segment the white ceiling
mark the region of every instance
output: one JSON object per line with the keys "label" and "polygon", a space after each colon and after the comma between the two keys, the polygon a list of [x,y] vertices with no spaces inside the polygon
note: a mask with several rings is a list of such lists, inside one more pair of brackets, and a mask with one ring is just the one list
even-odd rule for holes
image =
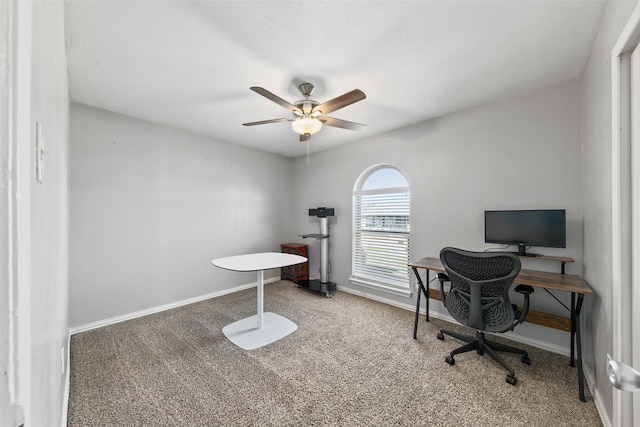
{"label": "white ceiling", "polygon": [[291,116],[289,111],[248,89],[259,85],[292,103],[301,98],[296,84],[306,80],[317,86],[312,98],[321,103],[358,87],[368,98],[334,112],[330,116],[366,124],[365,130],[356,131],[327,127],[310,139],[312,153],[498,99],[503,99],[581,76],[606,4],[599,1],[378,1],[108,1],[70,0],[66,1],[67,47],[71,100],[149,121],[196,132],[214,138],[292,157],[304,155],[307,149],[286,122],[244,128],[241,123]]}

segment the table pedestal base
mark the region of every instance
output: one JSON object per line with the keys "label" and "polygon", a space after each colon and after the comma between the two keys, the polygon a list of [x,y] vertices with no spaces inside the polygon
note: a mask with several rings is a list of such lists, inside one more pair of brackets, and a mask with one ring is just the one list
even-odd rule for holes
{"label": "table pedestal base", "polygon": [[251,316],[247,318],[237,321],[224,327],[222,331],[227,338],[235,345],[245,350],[251,350],[262,347],[278,340],[288,335],[297,330],[297,325],[284,317],[274,313],[268,312],[263,314],[262,328],[258,328],[258,315]]}

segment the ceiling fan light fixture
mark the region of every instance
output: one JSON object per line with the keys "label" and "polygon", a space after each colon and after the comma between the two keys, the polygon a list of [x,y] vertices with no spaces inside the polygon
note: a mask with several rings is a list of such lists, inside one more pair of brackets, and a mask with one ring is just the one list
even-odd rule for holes
{"label": "ceiling fan light fixture", "polygon": [[309,117],[302,117],[291,122],[292,129],[297,133],[301,135],[307,134],[312,135],[319,132],[322,128],[322,122],[317,119]]}

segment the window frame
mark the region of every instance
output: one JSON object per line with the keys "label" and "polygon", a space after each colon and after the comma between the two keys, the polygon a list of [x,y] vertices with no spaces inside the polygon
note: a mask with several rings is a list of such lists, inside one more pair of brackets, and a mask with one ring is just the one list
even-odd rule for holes
{"label": "window frame", "polygon": [[[381,202],[391,202],[395,195],[401,195],[399,204],[391,207],[406,212],[404,220],[399,224],[399,228],[405,228],[405,230],[370,230],[366,232],[372,240],[379,240],[384,244],[389,244],[389,239],[401,236],[403,241],[398,245],[391,248],[396,251],[404,246],[402,261],[404,265],[408,264],[410,249],[410,219],[411,197],[410,186],[408,181],[400,169],[393,165],[387,164],[380,164],[365,170],[359,177],[354,186],[352,196],[352,271],[350,282],[357,285],[405,297],[411,297],[410,269],[407,265],[398,280],[385,280],[386,276],[391,276],[387,273],[378,275],[359,269],[364,265],[361,261],[365,255],[362,248],[359,244],[362,238],[362,196],[382,196]],[[370,177],[381,169],[390,169],[400,174],[407,184],[406,186],[377,188],[365,190],[362,189]],[[392,254],[383,256],[384,260],[390,260],[396,256]],[[383,195],[391,195],[386,200]]]}

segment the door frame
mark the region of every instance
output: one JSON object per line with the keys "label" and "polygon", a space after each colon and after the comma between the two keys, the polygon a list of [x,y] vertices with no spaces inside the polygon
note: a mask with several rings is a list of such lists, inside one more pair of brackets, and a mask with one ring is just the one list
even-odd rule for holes
{"label": "door frame", "polygon": [[0,1],[0,47],[4,55],[0,55],[0,113],[0,197],[0,338],[5,345],[0,346],[0,367],[5,373],[0,381],[0,425],[30,425],[31,405],[31,223],[31,143],[31,84],[33,9],[32,2],[22,1]]}
{"label": "door frame", "polygon": [[[640,43],[640,4],[634,10],[611,53],[612,81],[612,323],[613,341],[612,351],[613,359],[637,366],[640,358],[639,342],[634,342],[640,331],[633,331],[633,306],[640,307],[638,294],[633,301],[633,270],[632,247],[640,248],[640,237],[633,236],[632,205],[632,184],[634,169],[631,158],[632,136],[631,130],[634,117],[637,122],[639,116],[636,112],[632,117],[631,102],[632,74],[631,69],[631,54]],[[634,416],[640,418],[639,410],[634,415],[633,394],[613,388],[613,426],[631,425]],[[640,123],[636,123],[634,127],[640,130]],[[635,174],[640,173],[640,168],[635,168]],[[603,367],[607,361],[602,360]],[[639,231],[637,225],[635,233]]]}

